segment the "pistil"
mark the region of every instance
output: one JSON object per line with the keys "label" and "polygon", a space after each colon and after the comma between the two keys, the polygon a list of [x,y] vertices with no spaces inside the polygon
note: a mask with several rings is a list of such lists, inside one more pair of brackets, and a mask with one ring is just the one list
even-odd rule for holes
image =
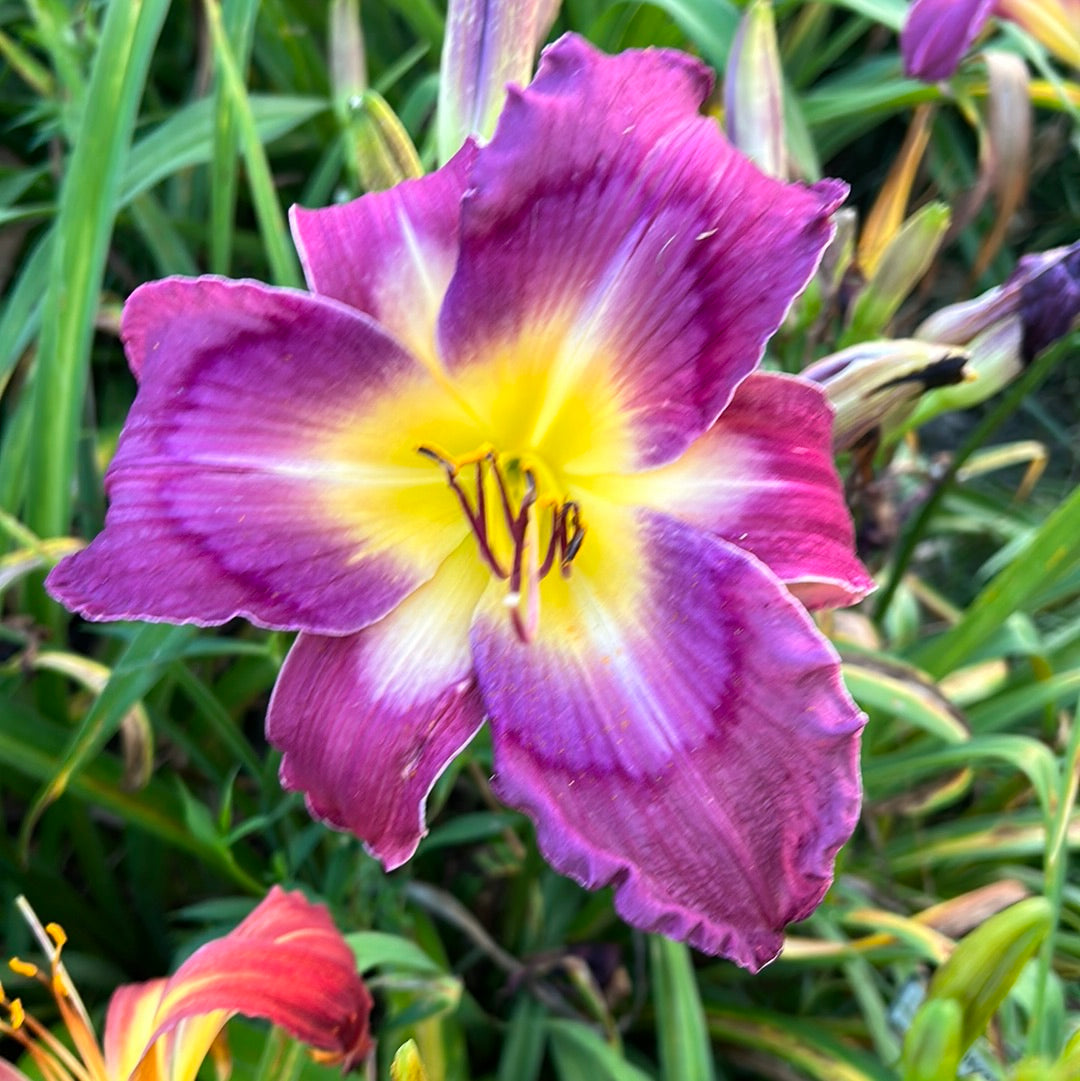
{"label": "pistil", "polygon": [[[508,592],[505,599],[515,631],[522,642],[529,643],[535,638],[539,624],[539,584],[558,564],[562,577],[570,577],[572,563],[580,549],[587,529],[576,501],[540,496],[534,471],[526,466],[522,471],[524,490],[516,506],[500,461],[493,449],[487,447],[458,460],[429,445],[416,448],[420,454],[441,466],[475,537],[481,558],[495,576],[508,582]],[[505,529],[510,541],[509,565],[497,554],[489,526],[486,488],[489,477],[494,483],[499,499],[500,518],[496,511],[495,518]],[[539,509],[550,509],[550,524],[546,546],[541,557]],[[472,498],[462,482],[462,473],[471,466],[476,495]]]}

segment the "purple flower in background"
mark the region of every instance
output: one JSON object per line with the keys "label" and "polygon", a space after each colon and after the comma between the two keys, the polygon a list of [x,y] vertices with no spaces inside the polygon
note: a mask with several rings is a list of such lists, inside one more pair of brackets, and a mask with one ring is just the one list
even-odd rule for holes
{"label": "purple flower in background", "polygon": [[971,46],[993,16],[1015,22],[1056,56],[1075,67],[1080,65],[1080,0],[914,0],[909,10],[900,38],[905,74],[930,83],[950,78]]}
{"label": "purple flower in background", "polygon": [[934,82],[949,78],[957,68],[964,55],[995,11],[997,0],[916,0],[911,6],[901,32],[900,41],[905,73],[909,76],[928,82]]}
{"label": "purple flower in background", "polygon": [[858,712],[842,685],[837,656],[805,609],[854,603],[873,585],[852,551],[852,529],[830,455],[831,412],[820,389],[799,379],[755,371],[765,344],[816,267],[845,187],[831,180],[806,188],[763,177],[698,110],[712,80],[694,59],[661,49],[605,57],[574,36],[547,50],[531,87],[513,91],[492,141],[479,151],[469,144],[438,173],[341,206],[292,214],[311,294],[213,278],[150,283],[129,299],[122,333],[140,388],[107,479],[111,505],[104,533],[52,572],[50,590],[85,616],[218,623],[240,614],[263,626],[300,630],[270,703],[268,737],[284,751],[282,782],[305,793],[315,816],[359,835],[389,868],[408,860],[423,835],[426,793],[486,718],[492,726],[496,792],[535,820],[540,848],[555,867],[590,888],[614,883],[616,908],[626,920],[758,969],[779,951],[782,928],[818,905],[858,814]]}

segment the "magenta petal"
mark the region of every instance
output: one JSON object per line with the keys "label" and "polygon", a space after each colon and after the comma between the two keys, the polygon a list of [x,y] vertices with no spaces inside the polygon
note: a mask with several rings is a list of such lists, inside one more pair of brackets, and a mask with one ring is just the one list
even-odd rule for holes
{"label": "magenta petal", "polygon": [[437,575],[385,619],[353,636],[335,639],[301,634],[285,661],[266,718],[268,739],[284,751],[280,777],[285,788],[304,790],[311,813],[335,827],[355,833],[389,869],[408,861],[425,832],[423,802],[438,776],[472,738],[483,721],[483,708],[476,688],[468,642],[468,627],[487,576],[469,544],[451,557]]}
{"label": "magenta petal", "polygon": [[971,45],[993,13],[996,5],[995,0],[915,0],[910,8],[900,36],[900,42],[905,74],[929,83],[950,78]]}
{"label": "magenta petal", "polygon": [[105,529],[87,549],[62,561],[48,577],[48,590],[69,607],[92,619],[138,619],[215,624],[239,614],[263,625],[345,634],[379,618],[434,572],[447,553],[435,543],[422,561],[404,562],[391,545],[369,543],[365,522],[347,508],[371,502],[361,463],[334,459],[331,435],[344,430],[380,396],[423,369],[369,318],[333,301],[255,283],[205,279],[168,279],[136,290],[125,309],[123,333],[132,369],[141,374],[141,384],[105,483],[111,500]]}
{"label": "magenta petal", "polygon": [[461,370],[492,355],[507,354],[552,326],[559,327],[564,347],[548,361],[547,386],[568,387],[605,379],[612,384],[622,413],[632,418],[638,467],[668,462],[713,421],[741,379],[757,365],[766,342],[811,274],[833,230],[829,216],[846,193],[845,185],[829,181],[808,189],[767,178],[727,143],[716,122],[697,113],[712,80],[701,64],[681,54],[656,49],[605,57],[579,38],[567,36],[545,51],[536,80],[525,90],[512,90],[494,138],[477,156],[463,204],[461,258],[439,319],[439,342],[448,367]]}
{"label": "magenta petal", "polygon": [[741,383],[729,405],[713,425],[678,461],[658,472],[651,505],[721,537],[760,558],[809,608],[836,607],[855,603],[874,588],[874,581],[854,553],[854,531],[832,455],[832,410],[820,388],[799,378],[769,373],[754,373]]}
{"label": "magenta petal", "polygon": [[314,292],[331,297],[371,315],[417,354],[426,358],[433,355],[435,321],[457,258],[460,202],[476,147],[468,142],[441,170],[420,179],[402,183],[387,191],[368,194],[348,203],[311,211],[294,205],[290,212],[292,233],[303,264],[308,285]]}
{"label": "magenta petal", "polygon": [[541,850],[555,867],[590,888],[614,883],[616,908],[630,924],[678,938],[755,970],[777,955],[786,923],[807,916],[830,884],[834,856],[853,830],[859,808],[858,735],[864,720],[842,686],[838,657],[800,606],[762,564],[726,543],[665,516],[642,513],[640,523],[648,562],[640,615],[631,621],[583,601],[574,630],[522,646],[498,611],[485,609],[473,630],[473,657],[493,730],[497,793],[535,818]]}

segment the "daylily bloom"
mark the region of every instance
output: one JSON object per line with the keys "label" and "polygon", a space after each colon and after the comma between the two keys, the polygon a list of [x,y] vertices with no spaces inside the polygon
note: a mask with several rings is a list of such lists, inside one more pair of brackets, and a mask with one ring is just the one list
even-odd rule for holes
{"label": "daylily bloom", "polygon": [[281,775],[325,822],[357,833],[388,868],[408,860],[424,833],[423,801],[436,779],[488,718],[493,736],[496,792],[535,820],[540,848],[555,867],[591,888],[613,883],[622,917],[757,969],[779,951],[782,927],[816,907],[858,815],[858,712],[842,685],[837,657],[804,608],[852,603],[873,586],[853,552],[853,532],[830,454],[831,411],[820,389],[798,378],[755,372],[766,342],[816,268],[845,185],[831,180],[807,188],[764,177],[699,110],[712,79],[695,59],[654,49],[606,57],[571,35],[547,50],[532,86],[514,90],[490,144],[466,147],[436,174],[341,206],[291,215],[311,294],[219,279],[169,280],[141,287],[128,301],[122,333],[140,388],[107,479],[112,504],[103,534],[51,573],[50,590],[85,616],[218,623],[240,614],[266,627],[300,629],[271,700],[267,734],[284,752]]}
{"label": "daylily bloom", "polygon": [[1073,66],[1080,66],[1080,0],[916,0],[911,6],[901,32],[900,42],[905,71],[909,76],[928,82],[936,82],[950,77],[992,16],[1014,21],[1042,43],[1048,50]]}
{"label": "daylily bloom", "polygon": [[[368,1018],[372,1001],[356,970],[355,957],[323,907],[276,887],[232,932],[201,947],[169,978],[122,986],[113,995],[106,1014],[103,1045],[99,1043],[86,1010],[60,959],[66,936],[55,923],[42,928],[26,909],[49,957],[48,973],[16,958],[9,965],[16,973],[38,979],[54,995],[61,1018],[73,1042],[74,1054],[22,1007],[21,1000],[0,996],[8,1020],[0,1020],[0,1034],[21,1043],[45,1081],[192,1081],[226,1022],[236,1013],[267,1019],[314,1048],[317,1059],[349,1069],[369,1051]],[[0,1059],[0,1081],[28,1081],[24,1073]]]}

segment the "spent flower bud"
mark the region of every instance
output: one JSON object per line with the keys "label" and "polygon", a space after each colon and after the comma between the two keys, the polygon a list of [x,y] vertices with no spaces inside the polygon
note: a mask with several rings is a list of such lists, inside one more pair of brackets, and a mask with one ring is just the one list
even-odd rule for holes
{"label": "spent flower bud", "polygon": [[1033,358],[1066,334],[1080,320],[1080,243],[1022,257],[1009,280],[974,299],[947,306],[922,321],[913,337],[929,343],[962,347],[970,354],[969,369],[975,378],[970,382],[936,391],[921,402],[910,426],[917,426],[944,411],[967,408],[986,400],[1016,378]]}
{"label": "spent flower bud", "polygon": [[903,423],[915,409],[920,397],[930,389],[960,383],[967,378],[967,352],[950,347],[912,340],[899,339],[865,342],[826,357],[809,366],[802,374],[823,387],[835,410],[833,441],[835,451],[849,449],[873,432],[890,432]]}

